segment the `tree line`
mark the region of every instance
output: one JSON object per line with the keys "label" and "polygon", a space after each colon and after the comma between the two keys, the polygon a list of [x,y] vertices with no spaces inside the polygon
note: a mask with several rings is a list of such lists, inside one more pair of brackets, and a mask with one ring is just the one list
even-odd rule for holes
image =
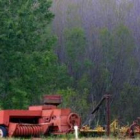
{"label": "tree line", "polygon": [[[26,0],[22,1],[2,0],[0,2],[0,86],[0,95],[1,99],[0,104],[0,109],[25,109],[30,105],[39,104],[41,97],[45,94],[59,94],[63,96],[63,100],[62,107],[68,107],[80,114],[83,120],[84,121],[104,94],[109,93],[112,95],[111,100],[111,115],[112,119],[121,116],[122,120],[130,122],[140,115],[139,109],[140,85],[140,80],[139,75],[140,71],[139,48],[138,38],[139,34],[139,14],[138,9],[139,2],[135,1],[97,0],[62,0],[56,1],[44,0],[30,1]],[[104,122],[105,109],[104,105],[98,113],[97,121]]]}
{"label": "tree line", "polygon": [[[140,20],[139,8],[140,4],[138,1],[116,0],[70,0],[72,1],[64,0],[58,1],[53,1],[52,10],[55,14],[52,27],[53,31],[58,37],[58,38],[55,50],[56,54],[57,54],[59,63],[67,66],[69,75],[73,78],[73,82],[72,89],[77,90],[77,102],[79,94],[83,99],[86,98],[86,107],[83,112],[80,112],[83,118],[86,118],[90,112],[101,98],[104,94],[109,93],[112,95],[111,100],[111,112],[112,120],[118,117],[122,119],[122,121],[126,122],[130,122],[140,115],[139,109],[140,85],[140,80],[139,76],[140,72],[139,43],[139,26]],[[103,106],[100,112],[99,110],[98,116],[99,120],[103,121],[104,112],[104,108]],[[76,110],[79,110],[79,106],[75,104],[75,106],[78,106]],[[83,105],[80,106],[83,108]]]}

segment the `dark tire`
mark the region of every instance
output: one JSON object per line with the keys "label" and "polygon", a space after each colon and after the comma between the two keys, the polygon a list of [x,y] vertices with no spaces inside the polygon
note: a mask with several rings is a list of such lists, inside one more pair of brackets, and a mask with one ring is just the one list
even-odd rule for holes
{"label": "dark tire", "polygon": [[0,138],[8,136],[7,135],[7,130],[4,126],[0,126]]}

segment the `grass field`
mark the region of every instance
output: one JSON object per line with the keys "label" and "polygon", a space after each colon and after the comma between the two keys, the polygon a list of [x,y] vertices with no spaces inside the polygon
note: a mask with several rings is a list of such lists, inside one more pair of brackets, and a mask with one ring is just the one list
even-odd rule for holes
{"label": "grass field", "polygon": [[[58,138],[54,139],[50,138],[31,138],[27,139],[21,138],[2,138],[4,139],[0,139],[1,140],[75,140],[77,139],[68,139],[60,138],[62,139]],[[140,138],[131,139],[127,138],[123,139],[115,138],[81,138],[77,140],[139,140],[140,140]]]}
{"label": "grass field", "polygon": [[[47,138],[27,138],[29,139],[25,138],[4,138],[0,139],[1,140],[75,140],[77,139],[71,138],[57,138],[51,137],[53,138],[49,137],[45,137]],[[140,138],[131,139],[129,138],[114,138],[112,137],[108,138],[103,137],[101,138],[79,138],[78,140],[140,140]]]}
{"label": "grass field", "polygon": [[[44,137],[38,138],[32,138],[34,137],[30,138],[0,138],[0,140],[76,140],[74,136],[74,134],[67,134],[69,135],[54,136],[54,135],[46,137],[42,136]],[[108,138],[107,136],[95,137],[86,137],[80,136],[78,140],[140,140],[140,136],[139,138],[130,139],[132,138],[126,138],[122,137],[124,138],[119,138],[111,136]]]}

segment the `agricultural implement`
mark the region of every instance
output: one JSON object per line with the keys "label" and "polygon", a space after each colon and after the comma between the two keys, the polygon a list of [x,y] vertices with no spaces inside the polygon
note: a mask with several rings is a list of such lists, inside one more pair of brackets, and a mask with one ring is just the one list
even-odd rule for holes
{"label": "agricultural implement", "polygon": [[61,96],[57,95],[45,95],[43,99],[43,105],[34,106],[30,106],[28,110],[1,110],[0,113],[0,137],[4,137],[8,136],[11,137],[32,136],[36,136],[52,134],[56,135],[61,134],[66,134],[74,131],[74,126],[76,126],[80,127],[81,120],[80,119],[79,115],[75,113],[72,113],[70,109],[60,109],[56,107],[62,102],[62,100]]}
{"label": "agricultural implement", "polygon": [[83,125],[83,126],[80,130],[80,131],[83,135],[87,135],[87,134],[91,135],[95,135],[94,134],[99,136],[102,135],[106,134],[108,137],[110,134],[110,104],[109,106],[110,102],[110,95],[106,94],[107,95],[104,95],[100,101],[91,113],[90,116],[90,120],[94,120],[93,119],[93,118],[91,119],[91,116],[96,113],[104,102],[106,103],[106,129],[99,125],[94,128],[95,129],[89,128],[91,127],[87,125]]}
{"label": "agricultural implement", "polygon": [[133,122],[128,128],[126,132],[126,136],[132,138],[136,137],[140,135],[140,121],[139,123],[140,119],[138,116],[137,120],[133,121]]}
{"label": "agricultural implement", "polygon": [[[110,126],[110,134],[116,137],[116,136],[119,137],[132,137],[131,130],[132,128],[128,126],[120,126],[118,122],[118,119],[116,119],[110,124],[109,128]],[[86,135],[95,136],[102,136],[107,134],[107,130],[102,126],[99,125],[97,126],[93,129],[86,125],[87,126],[83,126],[80,130],[81,133],[86,136]],[[137,133],[140,132],[139,130],[138,132],[138,129],[133,130],[136,131],[133,133],[137,134],[135,133],[139,134]]]}
{"label": "agricultural implement", "polygon": [[[140,117],[136,118],[138,119],[134,121],[133,122],[132,124],[128,126],[129,125],[124,126],[120,126],[120,121],[119,119],[115,119],[111,124],[110,121],[110,107],[109,105],[110,95],[106,94],[108,95],[104,95],[93,111],[92,110],[91,115],[95,113],[99,110],[100,106],[102,105],[105,100],[106,102],[106,123],[105,127],[98,125],[96,127],[92,128],[88,125],[87,124],[82,126],[80,130],[81,134],[85,135],[86,137],[87,135],[94,136],[100,136],[105,135],[109,136],[111,134],[115,136],[121,137],[125,138],[124,137],[134,138],[136,136],[140,135]],[[89,118],[87,119],[91,121],[91,119]],[[92,119],[93,121],[93,118]]]}

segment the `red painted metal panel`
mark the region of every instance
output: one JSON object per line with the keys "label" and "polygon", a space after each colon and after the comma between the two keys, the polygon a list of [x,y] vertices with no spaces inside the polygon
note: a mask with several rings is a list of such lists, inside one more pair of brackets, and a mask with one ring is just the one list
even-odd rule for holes
{"label": "red painted metal panel", "polygon": [[73,131],[74,124],[75,125],[80,125],[80,118],[77,114],[73,113],[72,113],[70,109],[61,109],[57,108],[57,105],[62,101],[61,96],[57,95],[55,96],[45,96],[45,104],[41,106],[31,106],[30,105],[29,110],[4,110],[0,111],[0,125],[2,125],[6,127],[8,131],[8,135],[11,136],[26,136],[30,135],[34,136],[38,136],[41,134],[47,134],[48,132],[54,134],[62,134],[67,133]]}
{"label": "red painted metal panel", "polygon": [[28,118],[41,117],[42,113],[41,111],[36,111],[22,110],[3,110],[5,111],[0,111],[0,125],[4,125],[8,126],[9,122],[11,117],[18,118]]}

